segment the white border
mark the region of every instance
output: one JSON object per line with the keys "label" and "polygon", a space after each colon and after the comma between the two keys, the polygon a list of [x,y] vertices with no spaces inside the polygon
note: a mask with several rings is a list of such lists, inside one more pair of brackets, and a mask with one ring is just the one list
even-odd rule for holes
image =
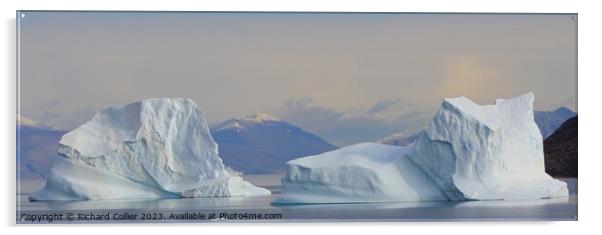
{"label": "white border", "polygon": [[[500,234],[555,234],[594,233],[600,231],[600,175],[596,174],[602,166],[598,152],[600,130],[601,114],[600,79],[601,59],[600,10],[593,1],[538,1],[534,0],[478,1],[440,1],[428,0],[418,1],[350,0],[344,1],[306,0],[294,2],[274,1],[197,1],[109,0],[92,2],[88,1],[60,0],[51,1],[37,0],[12,1],[2,1],[2,44],[1,70],[4,74],[2,81],[3,108],[0,117],[3,133],[0,138],[0,146],[4,153],[4,192],[2,195],[3,211],[1,219],[3,223],[2,234],[31,233],[37,234],[74,232],[84,234],[104,234],[113,232],[138,234],[227,233],[245,234],[249,233],[310,234],[318,232],[328,234],[379,234],[392,233],[391,229],[397,229],[393,233],[445,234],[450,232]],[[218,224],[190,225],[109,225],[47,226],[14,226],[15,194],[15,113],[16,109],[15,52],[15,13],[17,9],[22,10],[174,10],[197,11],[343,11],[426,12],[458,12],[579,13],[579,62],[578,66],[579,76],[578,93],[580,122],[581,126],[579,151],[581,155],[579,171],[579,222],[535,222],[455,223],[356,223],[268,224],[229,224],[225,226]]]}

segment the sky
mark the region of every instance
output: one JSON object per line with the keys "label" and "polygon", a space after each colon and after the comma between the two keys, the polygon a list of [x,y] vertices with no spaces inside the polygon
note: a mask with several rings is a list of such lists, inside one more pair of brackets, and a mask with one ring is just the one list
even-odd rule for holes
{"label": "sky", "polygon": [[564,106],[576,111],[577,84],[576,65],[576,14],[428,14],[304,13],[160,13],[108,12],[23,12],[18,21],[20,67],[20,113],[26,117],[67,130],[75,128],[88,120],[100,109],[154,97],[189,97],[201,107],[211,125],[230,118],[258,113],[267,113],[293,123],[339,146],[365,141],[374,141],[398,132],[411,134],[427,125],[445,97],[465,96],[481,104],[491,104],[498,98],[508,98],[529,92],[535,93],[535,109],[551,110]]}

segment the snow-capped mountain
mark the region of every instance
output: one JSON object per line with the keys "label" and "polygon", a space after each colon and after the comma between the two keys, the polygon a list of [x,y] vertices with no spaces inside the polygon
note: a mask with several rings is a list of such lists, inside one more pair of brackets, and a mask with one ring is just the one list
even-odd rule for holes
{"label": "snow-capped mountain", "polygon": [[47,129],[57,130],[57,128],[53,127],[53,126],[36,121],[22,115],[18,114],[17,114],[16,118],[17,122],[18,125],[32,127],[34,128]]}
{"label": "snow-capped mountain", "polygon": [[285,170],[286,162],[293,159],[306,156],[318,154],[335,149],[336,147],[313,134],[309,133],[294,125],[266,114],[257,114],[252,116],[234,118],[218,124],[211,128],[211,133],[214,139],[218,144],[218,149],[220,156],[223,160],[224,164],[244,173],[266,173],[281,172]]}
{"label": "snow-capped mountain", "polygon": [[547,138],[567,120],[577,115],[576,113],[569,109],[565,107],[561,107],[553,111],[534,111],[535,120],[536,124],[537,124],[544,139]]}
{"label": "snow-capped mountain", "polygon": [[38,122],[26,117],[17,114],[17,171],[18,179],[41,180],[46,179],[52,164],[57,156],[58,144],[61,137],[67,131],[59,130],[49,125]]}

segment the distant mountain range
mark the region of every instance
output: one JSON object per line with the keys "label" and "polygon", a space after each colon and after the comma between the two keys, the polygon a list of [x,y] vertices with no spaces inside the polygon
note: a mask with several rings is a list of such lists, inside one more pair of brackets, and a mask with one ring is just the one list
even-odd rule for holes
{"label": "distant mountain range", "polygon": [[39,180],[46,179],[50,168],[57,155],[58,147],[58,143],[61,137],[67,131],[59,130],[49,125],[44,124],[22,116],[17,115],[17,120],[17,174],[20,179]]}
{"label": "distant mountain range", "polygon": [[544,141],[545,164],[546,172],[552,176],[557,177],[577,177],[578,173],[578,117],[576,116],[569,119],[565,122]]}
{"label": "distant mountain range", "polygon": [[220,156],[223,160],[225,165],[229,166],[238,171],[249,174],[254,174],[282,172],[286,169],[286,162],[293,159],[306,156],[313,155],[336,149],[337,147],[306,131],[292,124],[266,114],[257,114],[251,116],[235,118],[223,122],[211,128],[211,133],[215,141],[218,143]]}
{"label": "distant mountain range", "polygon": [[534,113],[535,121],[538,126],[543,137],[543,139],[547,139],[554,131],[560,127],[560,125],[570,118],[575,117],[577,114],[571,110],[565,107],[561,107],[553,111],[535,111]]}

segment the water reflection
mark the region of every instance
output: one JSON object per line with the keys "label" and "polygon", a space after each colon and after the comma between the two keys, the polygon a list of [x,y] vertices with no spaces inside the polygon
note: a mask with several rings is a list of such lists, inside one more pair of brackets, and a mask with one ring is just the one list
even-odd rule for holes
{"label": "water reflection", "polygon": [[298,220],[315,220],[326,219],[335,220],[339,219],[350,220],[434,220],[515,219],[535,219],[572,220],[576,219],[577,209],[576,179],[565,179],[569,184],[570,197],[530,200],[503,200],[454,202],[450,201],[442,202],[412,202],[378,203],[319,204],[285,205],[273,205],[272,202],[278,197],[280,190],[280,185],[269,185],[274,195],[261,197],[186,198],[180,199],[116,200],[73,201],[31,202],[27,200],[28,194],[24,193],[18,196],[21,211],[54,210],[105,210],[109,209],[144,210],[189,210],[193,209],[208,210],[257,211],[265,211],[275,213],[283,213],[287,219]]}

